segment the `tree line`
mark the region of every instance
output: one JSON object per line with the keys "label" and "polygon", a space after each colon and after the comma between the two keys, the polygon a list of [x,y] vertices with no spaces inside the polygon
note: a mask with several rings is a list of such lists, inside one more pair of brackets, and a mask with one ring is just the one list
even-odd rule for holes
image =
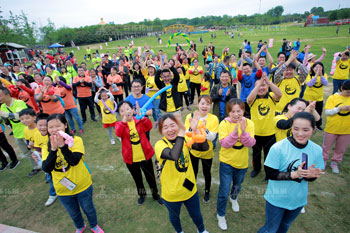
{"label": "tree line", "polygon": [[282,6],[275,6],[263,14],[243,15],[231,16],[227,15],[219,16],[208,16],[196,17],[191,19],[187,18],[176,18],[167,20],[163,20],[156,18],[153,20],[145,19],[139,23],[132,22],[122,25],[96,25],[73,28],[66,27],[56,28],[54,23],[49,19],[45,26],[40,27],[34,22],[29,22],[27,15],[22,11],[19,15],[15,15],[10,11],[9,17],[5,19],[2,15],[2,12],[0,8],[0,42],[13,42],[29,46],[41,44],[47,45],[56,42],[63,44],[70,47],[72,40],[77,45],[96,43],[103,41],[108,41],[109,38],[115,39],[123,39],[127,36],[141,36],[145,35],[149,32],[159,32],[165,27],[175,24],[185,24],[197,27],[202,26],[209,28],[216,26],[224,26],[229,27],[243,25],[271,25],[288,22],[304,22],[310,13],[322,17],[328,17],[331,21],[339,19],[350,18],[350,8],[345,8],[336,10],[326,11],[321,7],[314,7],[309,11],[302,13],[287,14],[283,15],[284,9]]}

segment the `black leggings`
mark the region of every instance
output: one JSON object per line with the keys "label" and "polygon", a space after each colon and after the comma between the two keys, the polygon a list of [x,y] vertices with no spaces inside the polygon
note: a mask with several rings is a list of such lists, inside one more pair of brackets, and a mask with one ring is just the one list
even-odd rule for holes
{"label": "black leggings", "polygon": [[[5,135],[2,131],[0,134],[0,147],[4,150],[6,151],[10,158],[12,162],[16,162],[17,160],[17,158],[14,150],[10,144],[9,144]],[[9,163],[8,162],[6,158],[1,149],[0,150],[0,162],[5,165]]]}
{"label": "black leggings", "polygon": [[211,184],[211,168],[213,159],[203,159],[196,157],[191,154],[190,154],[192,166],[194,171],[195,177],[197,178],[198,171],[199,165],[199,160],[203,161],[202,162],[202,167],[203,173],[205,180],[205,190],[206,192],[210,192]]}
{"label": "black leggings", "polygon": [[146,196],[146,190],[143,183],[142,175],[141,170],[142,170],[148,183],[154,198],[157,194],[158,196],[158,191],[155,178],[153,166],[152,159],[148,159],[150,160],[145,160],[140,162],[136,162],[131,164],[126,164],[126,165],[130,172],[135,182],[137,189],[138,195],[141,196]]}
{"label": "black leggings", "polygon": [[195,94],[195,91],[197,91],[198,98],[200,95],[201,84],[199,83],[194,83],[190,82],[191,98],[190,100],[191,104],[193,103]]}
{"label": "black leggings", "polygon": [[253,147],[253,161],[252,159],[253,165],[253,169],[256,171],[260,171],[261,169],[261,152],[263,149],[264,153],[264,161],[265,161],[271,147],[276,141],[276,139],[275,135],[265,136],[259,136],[255,135],[256,143]]}
{"label": "black leggings", "polygon": [[122,101],[123,101],[123,94],[119,95],[113,95],[114,97],[115,102],[118,103]]}
{"label": "black leggings", "polygon": [[180,92],[178,93],[182,96],[181,99],[182,97],[185,101],[187,108],[189,105],[188,93],[186,92]]}

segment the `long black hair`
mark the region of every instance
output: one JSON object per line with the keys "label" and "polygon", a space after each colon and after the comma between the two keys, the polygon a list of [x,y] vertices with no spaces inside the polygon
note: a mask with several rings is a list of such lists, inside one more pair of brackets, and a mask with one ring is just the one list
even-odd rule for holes
{"label": "long black hair", "polygon": [[317,62],[313,64],[310,71],[310,76],[313,77],[316,75],[314,69],[317,65],[323,66],[322,67],[322,75],[324,75],[324,66],[322,62]]}
{"label": "long black hair", "polygon": [[298,101],[299,102],[300,101],[305,103],[307,107],[309,103],[305,100],[301,98],[296,98],[292,99],[289,103],[286,104],[282,112],[280,113],[282,114],[288,112],[288,107],[289,105],[292,106],[296,105]]}

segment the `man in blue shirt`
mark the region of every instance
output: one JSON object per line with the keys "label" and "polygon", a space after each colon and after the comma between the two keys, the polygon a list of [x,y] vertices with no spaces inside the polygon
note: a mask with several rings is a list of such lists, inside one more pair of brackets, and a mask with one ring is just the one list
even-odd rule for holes
{"label": "man in blue shirt", "polygon": [[[134,115],[136,115],[136,101],[141,109],[145,104],[145,103],[151,98],[141,92],[142,90],[142,81],[137,79],[135,79],[134,81],[133,79],[131,86],[131,90],[132,94],[128,96],[125,100],[125,101],[129,101],[133,105],[135,110]],[[147,108],[146,116],[151,116],[152,114],[152,109],[153,107],[152,102]]]}

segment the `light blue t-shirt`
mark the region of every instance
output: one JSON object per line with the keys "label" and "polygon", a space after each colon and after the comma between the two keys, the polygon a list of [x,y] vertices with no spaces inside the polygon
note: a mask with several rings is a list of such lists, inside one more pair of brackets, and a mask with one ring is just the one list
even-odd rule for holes
{"label": "light blue t-shirt", "polygon": [[[286,138],[272,145],[265,162],[264,165],[274,169],[277,169],[281,172],[296,171],[298,167],[302,162],[302,153],[306,153],[308,156],[308,168],[315,163],[315,168],[324,169],[324,164],[321,147],[313,142],[309,140],[307,146],[301,150],[297,148]],[[291,180],[269,180],[267,188],[264,197],[266,201],[275,206],[291,210],[307,205],[308,181],[303,180],[299,183]]]}
{"label": "light blue t-shirt", "polygon": [[[142,108],[145,104],[145,103],[151,98],[146,95],[144,94],[143,93],[142,97],[138,98],[136,98],[132,95],[134,94],[130,94],[125,100],[125,101],[129,101],[134,107],[136,110],[136,100],[138,103],[140,108]],[[153,104],[151,102],[149,106],[148,104],[147,110],[149,110],[153,108]]]}

